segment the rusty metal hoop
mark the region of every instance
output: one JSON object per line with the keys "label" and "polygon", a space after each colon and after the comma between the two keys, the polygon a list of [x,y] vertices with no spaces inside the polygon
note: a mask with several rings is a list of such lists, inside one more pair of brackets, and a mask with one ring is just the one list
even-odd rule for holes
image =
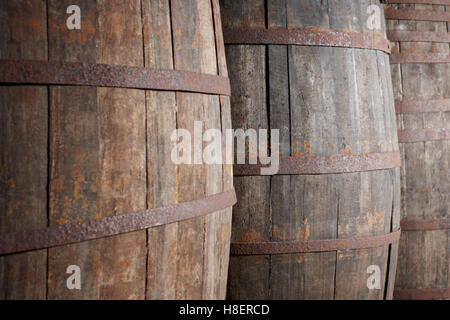
{"label": "rusty metal hoop", "polygon": [[12,233],[0,234],[0,255],[29,251],[60,246],[113,236],[126,233],[137,231],[203,216],[232,206],[237,202],[236,198],[235,189],[228,190],[230,191],[220,193],[196,200],[143,211],[135,213],[126,214],[98,219],[92,219],[77,223],[66,223],[64,225],[35,230],[26,230]]}
{"label": "rusty metal hoop", "polygon": [[279,45],[294,45],[317,46],[353,48],[378,50],[390,54],[391,50],[391,46],[390,42],[377,32],[365,32],[367,33],[358,32],[308,28],[294,29],[279,28],[269,29],[240,29],[228,29],[224,30],[224,34],[225,44],[232,45],[232,44]]}
{"label": "rusty metal hoop", "polygon": [[385,18],[395,20],[408,20],[425,21],[446,22],[450,22],[450,12],[441,11],[423,10],[402,9],[386,8],[385,11]]}
{"label": "rusty metal hoop", "polygon": [[362,238],[329,239],[325,240],[293,241],[269,242],[263,242],[231,243],[231,256],[254,255],[288,254],[321,252],[340,251],[353,249],[364,249],[382,247],[390,244],[394,242],[399,241],[401,232],[402,231],[398,230],[397,231],[382,235]]}
{"label": "rusty metal hoop", "polygon": [[399,143],[406,143],[427,142],[433,141],[450,140],[450,129],[441,128],[439,129],[406,129],[398,131],[398,137]]}
{"label": "rusty metal hoop", "polygon": [[181,91],[229,96],[231,91],[228,77],[177,70],[162,70],[139,67],[84,63],[78,62],[55,62],[28,60],[0,60],[0,83],[13,84],[69,85],[88,86],[158,90]]}
{"label": "rusty metal hoop", "polygon": [[450,41],[450,32],[437,32],[415,31],[391,30],[387,32],[387,36],[390,41],[411,42],[428,42],[449,43]]}
{"label": "rusty metal hoop", "polygon": [[401,288],[396,288],[394,291],[394,300],[425,300],[446,299],[450,299],[450,288],[417,288],[413,289]]}
{"label": "rusty metal hoop", "polygon": [[[401,156],[399,152],[387,152],[383,153],[372,153],[353,155],[336,155],[318,156],[314,155],[306,156],[280,157],[278,173],[273,175],[290,175],[313,174],[324,174],[345,173],[370,171],[397,168],[401,166]],[[257,176],[261,175],[261,169],[267,167],[260,164],[234,164],[234,176]]]}
{"label": "rusty metal hoop", "polygon": [[445,230],[450,229],[450,218],[445,218],[441,219],[418,220],[405,220],[401,221],[401,225],[402,231],[426,231]]}
{"label": "rusty metal hoop", "polygon": [[386,0],[386,3],[391,4],[425,4],[444,5],[450,5],[450,0]]}

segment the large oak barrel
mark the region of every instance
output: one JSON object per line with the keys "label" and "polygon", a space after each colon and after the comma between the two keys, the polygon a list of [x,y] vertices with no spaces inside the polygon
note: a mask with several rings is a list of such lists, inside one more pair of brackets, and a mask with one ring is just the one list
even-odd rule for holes
{"label": "large oak barrel", "polygon": [[402,237],[399,248],[398,272],[394,297],[398,299],[450,299],[450,173],[450,34],[448,29],[450,21],[450,0],[416,1],[397,1],[389,0],[386,10],[388,37],[393,42],[392,70],[394,93],[398,123],[400,147],[403,159],[403,166],[401,170],[401,187],[402,191],[401,216]]}
{"label": "large oak barrel", "polygon": [[[231,221],[231,206],[234,201],[231,165],[177,165],[171,160],[172,144],[171,136],[175,129],[186,129],[193,133],[194,121],[201,121],[204,128],[226,129],[231,127],[229,92],[218,0],[98,0],[0,1],[0,82],[0,120],[0,299],[225,299]],[[81,17],[80,30],[74,22],[78,13]]]}
{"label": "large oak barrel", "polygon": [[367,22],[375,10],[383,15],[379,1],[332,0],[328,1],[310,0],[222,0],[221,5],[227,58],[232,90],[232,128],[280,129],[280,169],[274,176],[261,176],[253,164],[235,165],[235,185],[239,203],[234,207],[228,293],[229,299],[376,299],[391,298],[396,267],[399,221],[400,190],[399,169],[400,162],[389,61],[389,43],[385,38],[383,20],[380,30],[372,31]]}

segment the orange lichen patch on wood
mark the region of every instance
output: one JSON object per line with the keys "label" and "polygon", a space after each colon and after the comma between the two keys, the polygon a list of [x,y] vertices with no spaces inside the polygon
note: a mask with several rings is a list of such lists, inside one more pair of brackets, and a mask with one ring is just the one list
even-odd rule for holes
{"label": "orange lichen patch on wood", "polygon": [[31,211],[29,210],[25,210],[25,214],[28,215],[32,214],[31,213]]}
{"label": "orange lichen patch on wood", "polygon": [[384,229],[385,211],[380,211],[382,212],[376,212],[374,213],[370,212],[366,212],[365,215],[362,215],[357,218],[356,225],[356,230],[361,234],[365,234],[371,231],[376,230],[382,232]]}
{"label": "orange lichen patch on wood", "polygon": [[420,50],[417,46],[416,44],[412,44],[408,49],[403,49],[402,52],[405,53],[419,53],[420,51]]}
{"label": "orange lichen patch on wood", "polygon": [[79,153],[74,153],[75,164],[70,173],[73,180],[73,196],[74,200],[82,200],[82,208],[87,208],[88,202],[85,194],[81,192],[83,185],[87,183],[86,179],[82,174],[83,170],[82,167],[87,155],[87,152],[81,152]]}
{"label": "orange lichen patch on wood", "polygon": [[350,145],[346,145],[346,148],[345,146],[343,153],[342,151],[342,155],[352,155],[353,153],[353,151]]}
{"label": "orange lichen patch on wood", "polygon": [[83,220],[81,217],[78,217],[77,216],[76,221],[80,223],[84,221]]}
{"label": "orange lichen patch on wood", "polygon": [[137,294],[130,294],[127,298],[127,300],[139,300],[142,298]]}
{"label": "orange lichen patch on wood", "polygon": [[[176,38],[181,39],[183,34],[182,29],[180,28],[175,28],[173,32],[173,38]],[[175,43],[174,41],[175,47],[172,49],[177,50],[181,49],[182,44],[181,41],[176,41]]]}
{"label": "orange lichen patch on wood", "polygon": [[293,256],[295,263],[304,263],[306,259],[306,255],[304,254],[297,254]]}
{"label": "orange lichen patch on wood", "polygon": [[338,251],[337,255],[338,259],[338,260],[345,259],[356,259],[354,258],[358,257],[358,259],[368,258],[372,255],[369,255],[369,250],[365,249],[361,249],[363,250],[355,250],[349,251],[351,250],[343,251]]}
{"label": "orange lichen patch on wood", "polygon": [[383,152],[387,150],[386,149],[385,145],[383,141],[378,141],[377,146],[378,144],[378,146]]}
{"label": "orange lichen patch on wood", "polygon": [[121,260],[118,262],[126,265],[129,265],[131,263],[131,259],[130,258],[126,258]]}
{"label": "orange lichen patch on wood", "polygon": [[367,220],[369,225],[374,226],[380,228],[380,231],[384,229],[385,216],[386,216],[385,212],[383,211],[379,211],[381,212],[376,212],[372,214],[370,212],[366,213]]}
{"label": "orange lichen patch on wood", "polygon": [[200,28],[200,20],[198,14],[196,17],[196,26],[195,31],[194,40],[192,43],[192,47],[193,49],[198,48],[205,48],[204,41],[202,34],[202,30]]}
{"label": "orange lichen patch on wood", "polygon": [[392,152],[393,150],[393,144],[392,140],[389,140],[388,143],[388,152]]}
{"label": "orange lichen patch on wood", "polygon": [[376,231],[379,232],[383,232],[385,224],[385,214],[384,210],[379,212],[370,212],[362,213],[358,216],[346,222],[342,230],[344,234],[353,234],[356,229],[357,234],[366,235],[370,232]]}
{"label": "orange lichen patch on wood", "polygon": [[64,195],[64,200],[63,205],[66,207],[70,207],[72,202],[72,199],[70,198],[66,195]]}
{"label": "orange lichen patch on wood", "polygon": [[220,243],[225,244],[227,239],[227,227],[223,224],[221,225],[220,234]]}
{"label": "orange lichen patch on wood", "polygon": [[365,150],[367,153],[370,149],[369,141],[363,141]]}
{"label": "orange lichen patch on wood", "polygon": [[295,151],[294,152],[294,156],[297,157],[316,157],[316,155],[314,154],[306,153],[302,153]]}
{"label": "orange lichen patch on wood", "polygon": [[259,241],[263,241],[268,239],[264,239],[263,235],[259,232],[253,230],[253,227],[252,230],[241,235],[238,239],[240,239],[236,242],[244,242]]}
{"label": "orange lichen patch on wood", "polygon": [[46,39],[46,26],[45,28],[42,19],[38,16],[34,15],[27,19],[26,23],[27,25],[33,32],[27,32],[27,37],[33,37],[34,40],[41,40]]}
{"label": "orange lichen patch on wood", "polygon": [[310,153],[311,151],[312,145],[312,141],[304,141],[304,147],[305,153]]}
{"label": "orange lichen patch on wood", "polygon": [[53,189],[57,192],[62,192],[64,189],[66,185],[65,180],[65,176],[63,175],[59,175],[53,179]]}
{"label": "orange lichen patch on wood", "polygon": [[63,225],[69,222],[68,220],[61,218],[59,220],[59,224],[62,225]]}
{"label": "orange lichen patch on wood", "polygon": [[438,53],[440,52],[436,43],[432,43],[431,46],[431,53]]}
{"label": "orange lichen patch on wood", "polygon": [[171,45],[170,38],[170,34],[168,29],[164,28],[160,28],[159,30],[152,30],[152,37],[157,36],[159,39],[160,44],[161,48],[168,49],[170,49]]}
{"label": "orange lichen patch on wood", "polygon": [[18,209],[21,203],[22,202],[18,201],[16,202],[11,206],[7,209],[6,214],[9,215],[13,214],[14,211]]}
{"label": "orange lichen patch on wood", "polygon": [[6,183],[10,188],[15,188],[16,186],[12,178],[11,178],[7,180]]}
{"label": "orange lichen patch on wood", "polygon": [[305,228],[304,229],[303,239],[306,240],[309,238],[310,234],[310,226],[308,222],[308,220],[309,219],[305,218],[304,223]]}

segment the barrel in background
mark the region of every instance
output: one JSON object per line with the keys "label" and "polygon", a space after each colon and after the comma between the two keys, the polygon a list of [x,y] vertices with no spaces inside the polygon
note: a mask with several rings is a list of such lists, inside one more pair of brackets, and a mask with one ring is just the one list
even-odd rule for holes
{"label": "barrel in background", "polygon": [[[210,94],[82,86],[2,85],[0,89],[1,102],[0,157],[0,233],[7,233],[51,227],[140,211],[203,198],[232,188],[231,166],[193,166],[175,165],[171,160],[171,133],[178,128],[192,130],[194,120],[202,121],[204,128],[226,129],[231,126],[228,97]],[[227,276],[231,213],[229,208],[200,218],[122,235],[43,250],[0,256],[0,299],[224,299]],[[218,4],[217,0],[179,0],[75,1],[81,10],[81,30],[70,30],[66,27],[67,9],[74,1],[1,1],[0,6],[0,59],[79,62],[191,71],[198,73],[227,76]],[[69,265],[78,265],[81,271],[81,290],[69,290],[65,282],[69,276],[66,272]]]}
{"label": "barrel in background", "polygon": [[450,257],[449,236],[450,218],[449,214],[450,202],[450,59],[450,35],[449,31],[450,15],[450,1],[445,0],[427,1],[401,1],[389,0],[386,9],[388,36],[393,43],[392,75],[399,131],[399,139],[403,160],[401,176],[402,199],[401,203],[402,237],[399,249],[398,273],[396,283],[395,299],[450,299]]}
{"label": "barrel in background", "polygon": [[[241,30],[258,29],[267,35],[266,29],[281,30],[309,27],[309,31],[331,30],[372,33],[367,27],[368,7],[375,4],[381,9],[379,1],[333,0],[329,1],[309,0],[245,0],[222,0],[221,5],[225,36],[227,59],[232,88],[232,128],[280,129],[280,152],[282,157],[299,157],[306,162],[335,156],[342,161],[345,156],[359,156],[369,154],[398,154],[397,131],[388,54],[381,50],[281,44],[269,36],[265,38],[267,45],[257,44],[262,38],[243,39]],[[286,174],[271,176],[236,176],[234,180],[239,202],[233,209],[232,247],[227,297],[234,299],[391,299],[396,268],[397,245],[395,241],[371,248],[285,254],[269,254],[275,245],[296,241],[295,246],[311,244],[314,240],[357,238],[387,235],[399,229],[399,208],[400,202],[399,161],[381,170],[344,173],[345,169],[329,174]],[[369,266],[379,266],[381,280],[380,289],[370,290],[367,285]],[[248,253],[233,255],[233,249],[236,245]],[[258,254],[249,253],[253,250],[249,244],[258,243]],[[289,42],[293,39],[285,34],[284,39]],[[382,22],[381,36],[385,36]],[[227,37],[240,39],[231,41]]]}

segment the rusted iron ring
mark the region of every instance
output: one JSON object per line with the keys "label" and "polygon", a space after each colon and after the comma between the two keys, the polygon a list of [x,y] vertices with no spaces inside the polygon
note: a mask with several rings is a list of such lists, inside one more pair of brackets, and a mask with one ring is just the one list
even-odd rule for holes
{"label": "rusted iron ring", "polygon": [[396,114],[417,113],[440,112],[450,111],[450,99],[438,99],[436,100],[398,100],[395,102]]}
{"label": "rusted iron ring", "polygon": [[26,230],[19,232],[8,233],[0,235],[0,254],[8,254],[61,246],[132,232],[186,220],[207,215],[232,206],[236,203],[236,197],[234,189],[225,192],[213,195],[193,201],[175,204],[169,206],[147,210],[140,212],[120,215],[98,219],[93,219],[78,223],[69,223],[59,226],[36,230]]}
{"label": "rusted iron ring", "polygon": [[374,248],[386,246],[394,242],[399,241],[401,232],[402,231],[398,230],[384,235],[361,238],[330,239],[324,240],[294,241],[271,242],[231,243],[231,255],[235,256],[250,255],[290,254],[304,253],[325,252],[350,250]]}
{"label": "rusted iron ring", "polygon": [[[347,173],[379,170],[396,168],[401,166],[401,156],[399,152],[387,152],[383,153],[371,153],[355,155],[339,155],[317,156],[316,155],[306,156],[280,157],[279,170],[276,175],[297,175],[310,174],[312,175],[321,174]],[[260,164],[236,164],[234,167],[234,176],[257,176],[261,175],[261,168],[267,167]]]}
{"label": "rusted iron ring", "polygon": [[411,289],[399,288],[394,289],[394,300],[425,300],[446,299],[450,299],[450,288],[419,288]]}
{"label": "rusted iron ring", "polygon": [[401,9],[385,8],[385,19],[402,20],[406,20],[427,21],[446,22],[450,22],[450,12],[443,11],[423,10]]}
{"label": "rusted iron ring", "polygon": [[450,0],[386,0],[386,3],[391,4],[426,4],[445,5],[450,5]]}
{"label": "rusted iron ring", "polygon": [[315,46],[338,47],[367,49],[378,50],[390,54],[391,50],[391,43],[380,34],[375,32],[369,32],[365,33],[348,31],[343,31],[323,29],[308,28],[296,29],[289,29],[277,28],[275,29],[232,29],[224,30],[224,36],[225,44],[244,44],[277,45],[294,45]]}
{"label": "rusted iron ring", "polygon": [[450,42],[450,32],[428,32],[414,31],[392,30],[387,31],[387,36],[390,41],[411,42],[434,42],[445,43]]}
{"label": "rusted iron ring", "polygon": [[432,141],[449,140],[450,138],[450,129],[442,128],[440,129],[406,129],[398,131],[398,139],[400,143],[405,143],[426,142]]}
{"label": "rusted iron ring", "polygon": [[0,82],[10,84],[68,85],[123,88],[154,90],[181,91],[230,96],[230,85],[228,77],[177,70],[162,70],[139,67],[98,64],[92,64],[76,62],[55,62],[28,60],[0,60]]}
{"label": "rusted iron ring", "polygon": [[390,64],[403,64],[432,63],[450,63],[450,54],[442,53],[404,53],[402,54],[391,54],[390,59]]}
{"label": "rusted iron ring", "polygon": [[450,229],[450,218],[445,218],[447,219],[438,219],[420,220],[416,221],[412,220],[405,220],[401,221],[401,225],[402,231],[424,231],[445,230]]}

